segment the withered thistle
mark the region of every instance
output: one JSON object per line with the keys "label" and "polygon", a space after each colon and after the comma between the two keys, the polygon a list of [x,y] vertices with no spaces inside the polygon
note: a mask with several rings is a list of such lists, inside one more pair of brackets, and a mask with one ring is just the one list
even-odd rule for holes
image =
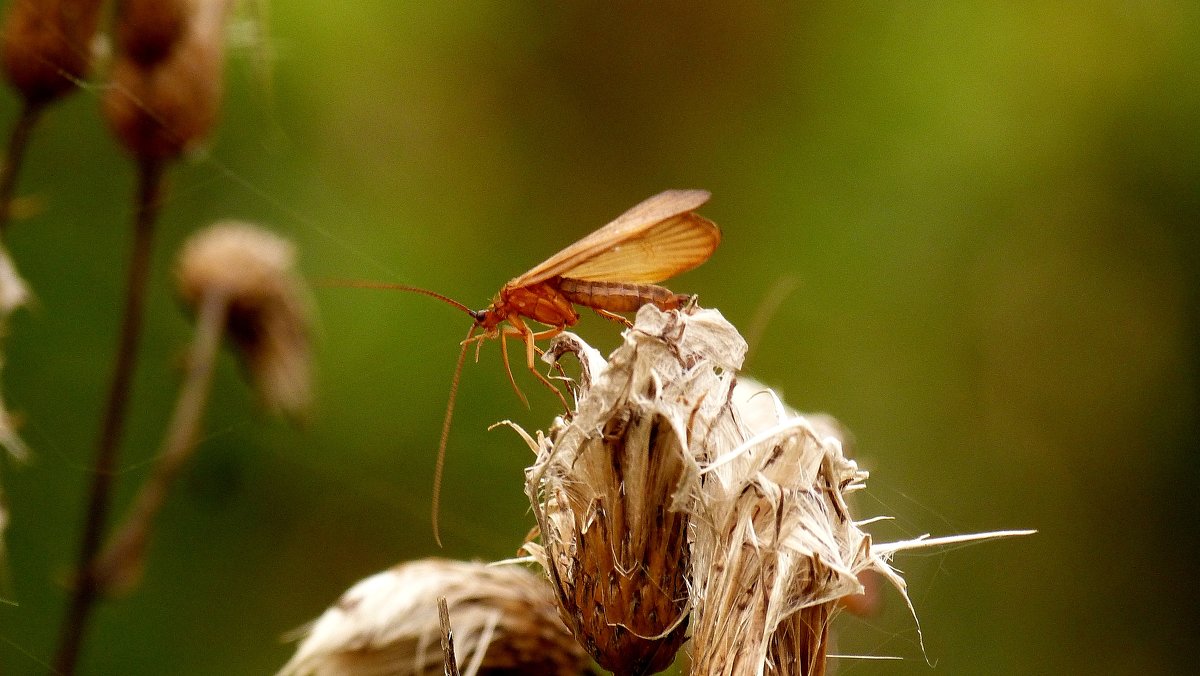
{"label": "withered thistle", "polygon": [[571,419],[553,429],[549,438],[528,439],[538,456],[526,473],[526,486],[540,530],[540,544],[526,545],[545,568],[555,589],[565,621],[598,664],[618,674],[654,673],[671,664],[685,639],[689,621],[692,560],[689,531],[693,528],[688,487],[694,480],[692,446],[707,438],[713,418],[724,408],[746,344],[715,310],[664,313],[649,305],[639,312],[636,326],[625,333],[625,343],[607,360],[568,333],[554,344],[553,353],[575,352],[583,365],[577,408]]}
{"label": "withered thistle", "polygon": [[309,297],[295,269],[295,249],[289,241],[257,226],[237,221],[225,221],[213,225],[189,239],[181,251],[176,273],[180,297],[200,316],[206,303],[219,301],[225,308],[223,325],[238,348],[238,352],[263,405],[269,410],[301,418],[305,416],[311,404],[312,386],[310,336],[311,313]]}
{"label": "withered thistle", "polygon": [[144,67],[151,67],[167,58],[180,42],[198,6],[197,0],[117,0],[116,38],[118,51],[127,58]]}
{"label": "withered thistle", "polygon": [[551,676],[565,676],[586,673],[586,657],[557,616],[551,591],[543,577],[519,566],[474,563],[437,559],[426,559],[403,564],[359,581],[320,617],[297,632],[302,639],[293,658],[279,671],[279,676],[404,676],[442,673],[443,663],[438,598],[445,597],[454,639],[453,652],[463,675],[506,674],[545,674]]}
{"label": "withered thistle", "polygon": [[[572,334],[562,334],[552,346],[549,359],[574,352],[582,365],[575,412],[535,438],[518,429],[538,456],[526,473],[526,488],[539,528],[539,540],[525,545],[550,578],[565,623],[599,664],[619,675],[652,673],[670,665],[689,631],[693,675],[824,674],[830,622],[841,598],[863,592],[857,575],[867,569],[879,572],[904,594],[904,582],[886,562],[896,550],[949,542],[944,538],[876,546],[851,516],[844,495],[863,487],[867,474],[843,454],[841,427],[825,415],[806,418],[785,407],[771,391],[747,380],[739,384],[734,375],[746,352],[745,340],[714,310],[663,311],[647,305],[607,361]],[[1013,534],[995,533],[952,539],[958,541]]]}
{"label": "withered thistle", "polygon": [[813,422],[783,406],[771,391],[748,380],[740,382],[714,430],[708,448],[697,457],[699,481],[693,488],[694,621],[693,658],[694,674],[744,674],[749,673],[824,674],[829,625],[840,599],[863,591],[856,575],[864,568],[886,566],[871,550],[870,539],[851,518],[844,494],[862,487],[867,475],[843,455],[837,428],[823,419]]}
{"label": "withered thistle", "polygon": [[138,0],[122,3],[117,16],[118,50],[110,75],[111,82],[103,100],[105,117],[121,142],[140,163],[156,165],[175,159],[204,142],[215,123],[223,92],[224,28],[230,5],[229,0],[170,0],[160,3]]}
{"label": "withered thistle", "polygon": [[13,205],[19,171],[33,130],[46,105],[74,89],[87,75],[93,59],[93,42],[102,9],[102,0],[14,0],[7,8],[0,31],[0,60],[6,80],[23,97],[23,106],[11,129],[7,148],[0,162],[0,235],[5,232],[14,210]]}
{"label": "withered thistle", "polygon": [[74,89],[88,74],[93,54],[92,41],[97,29],[103,2],[99,0],[13,0],[8,7],[0,34],[4,72],[11,85],[22,94],[28,106],[38,107]]}
{"label": "withered thistle", "polygon": [[131,509],[95,562],[88,569],[98,589],[111,596],[130,592],[142,577],[153,524],[176,478],[194,453],[222,336],[227,332],[236,340],[261,398],[270,408],[300,415],[307,409],[311,392],[308,341],[308,316],[306,298],[294,269],[294,250],[288,241],[264,229],[235,221],[215,224],[191,237],[181,251],[177,272],[181,295],[196,313],[196,328],[186,373],[171,421],[151,473],[139,490]]}

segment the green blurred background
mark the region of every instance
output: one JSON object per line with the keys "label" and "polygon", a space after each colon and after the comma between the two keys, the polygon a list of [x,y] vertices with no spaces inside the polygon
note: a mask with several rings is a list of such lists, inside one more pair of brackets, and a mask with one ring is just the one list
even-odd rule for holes
{"label": "green blurred background", "polygon": [[[159,235],[149,316],[120,474],[117,514],[146,475],[174,397],[190,322],[173,297],[170,268],[179,243],[198,227],[227,216],[262,222],[296,241],[308,279],[369,279],[419,284],[482,307],[501,284],[645,197],[669,187],[707,187],[714,199],[701,211],[722,226],[726,239],[708,264],[671,282],[748,330],[775,289],[795,285],[754,346],[747,368],[801,409],[830,411],[856,434],[856,459],[872,473],[859,513],[897,517],[874,529],[880,539],[1036,527],[1035,537],[899,557],[923,627],[928,666],[911,619],[893,592],[877,618],[840,618],[837,652],[903,658],[899,663],[837,660],[838,674],[1185,673],[1194,671],[1198,505],[1197,331],[1200,326],[1200,10],[1191,2],[761,4],[624,2],[492,7],[368,0],[352,3],[272,3],[265,25],[243,15],[234,23],[225,114],[208,155],[176,168]],[[532,524],[520,482],[530,452],[514,434],[486,426],[508,417],[531,429],[547,426],[558,405],[526,374],[517,373],[534,406],[526,411],[508,388],[494,344],[465,371],[450,443],[440,551],[428,527],[431,471],[455,353],[469,319],[426,297],[317,285],[319,403],[307,429],[260,417],[232,355],[222,357],[201,451],[165,508],[143,585],[131,598],[102,606],[92,627],[85,674],[266,674],[292,653],[279,635],[317,615],[353,582],[399,561],[433,554],[490,559],[511,556]],[[116,332],[134,173],[98,115],[98,84],[51,110],[34,139],[20,189],[45,209],[13,227],[9,245],[39,300],[17,317],[5,346],[4,391],[37,458],[3,473],[12,512],[9,582],[0,605],[0,673],[42,673],[53,649]],[[588,317],[579,331],[601,348],[616,346],[613,327]],[[11,94],[0,102],[5,127],[17,110]]]}

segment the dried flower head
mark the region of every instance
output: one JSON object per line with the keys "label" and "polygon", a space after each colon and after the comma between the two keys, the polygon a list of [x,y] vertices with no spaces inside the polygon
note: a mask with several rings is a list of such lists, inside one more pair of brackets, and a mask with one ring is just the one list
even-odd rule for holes
{"label": "dried flower head", "polygon": [[197,0],[118,0],[116,31],[118,48],[120,52],[142,66],[151,66],[166,58],[181,39]]}
{"label": "dried flower head", "polygon": [[637,323],[607,362],[575,336],[566,333],[552,346],[552,354],[574,352],[583,364],[577,410],[570,421],[555,428],[549,438],[528,439],[538,456],[526,473],[526,488],[540,527],[541,545],[526,545],[546,569],[558,595],[565,620],[600,665],[617,673],[654,673],[671,664],[685,637],[690,606],[691,552],[688,542],[692,516],[686,508],[691,446],[707,434],[708,421],[725,406],[735,370],[744,356],[746,344],[716,310],[702,310],[690,315],[646,306],[638,313]]}
{"label": "dried flower head", "polygon": [[304,637],[292,659],[280,671],[278,676],[395,676],[442,673],[441,628],[438,611],[438,597],[446,597],[454,639],[454,647],[462,674],[579,674],[585,671],[586,656],[557,617],[550,589],[542,577],[516,565],[497,566],[437,559],[408,562],[360,581],[314,622],[299,631]]}
{"label": "dried flower head", "polygon": [[290,414],[304,414],[311,401],[310,314],[307,296],[294,270],[295,252],[289,241],[251,224],[230,221],[213,225],[190,238],[180,253],[177,276],[181,297],[195,309],[208,299],[217,298],[227,304],[226,325],[236,344],[263,403],[270,409]]}
{"label": "dried flower head", "polygon": [[772,392],[748,380],[738,385],[734,375],[747,349],[739,333],[714,310],[664,312],[647,305],[607,362],[573,335],[563,334],[550,349],[552,358],[571,351],[582,363],[577,410],[568,422],[558,421],[548,437],[525,437],[538,456],[526,475],[526,488],[539,524],[541,542],[526,545],[554,583],[566,622],[601,665],[620,673],[647,673],[666,668],[682,640],[683,628],[691,622],[692,674],[824,673],[828,627],[840,598],[862,591],[856,573],[875,568],[903,591],[903,582],[885,561],[894,549],[877,551],[849,514],[843,494],[861,488],[867,475],[841,452],[844,433],[832,418],[816,415],[810,420],[784,407]]}
{"label": "dried flower head", "polygon": [[112,67],[111,82],[104,99],[104,115],[119,139],[134,156],[145,162],[161,162],[174,159],[202,144],[215,123],[223,89],[224,27],[230,4],[229,0],[190,0],[186,2],[170,2],[158,9],[146,2],[127,2],[117,20],[121,49]]}
{"label": "dried flower head", "polygon": [[680,644],[684,625],[691,624],[691,673],[709,675],[760,674],[824,674],[829,626],[841,599],[864,591],[857,575],[873,570],[898,589],[912,611],[903,580],[887,563],[896,551],[1029,533],[1010,531],[875,544],[851,516],[845,495],[864,487],[867,474],[842,452],[846,434],[836,420],[824,415],[805,417],[785,407],[774,393],[749,379],[735,380],[747,346],[737,331],[714,310],[662,311],[648,304],[607,361],[575,336],[563,333],[550,347],[549,361],[568,351],[578,356],[582,367],[575,413],[535,438],[514,426],[538,456],[526,473],[526,490],[538,522],[541,541],[525,547],[548,572],[566,623],[600,664],[618,673],[648,673],[666,667]]}
{"label": "dried flower head", "polygon": [[699,480],[694,489],[694,665],[698,674],[782,673],[825,674],[825,654],[829,625],[840,598],[863,591],[856,574],[865,569],[887,565],[872,553],[870,537],[857,527],[846,504],[845,494],[862,487],[867,475],[843,455],[840,427],[827,417],[810,420],[786,408],[771,391],[746,378],[734,390],[730,405],[715,423],[707,451],[697,455]]}
{"label": "dried flower head", "polygon": [[3,65],[7,78],[31,106],[44,104],[74,89],[77,83],[86,77],[92,61],[92,41],[97,29],[102,5],[101,0],[14,0],[8,7],[1,34]]}

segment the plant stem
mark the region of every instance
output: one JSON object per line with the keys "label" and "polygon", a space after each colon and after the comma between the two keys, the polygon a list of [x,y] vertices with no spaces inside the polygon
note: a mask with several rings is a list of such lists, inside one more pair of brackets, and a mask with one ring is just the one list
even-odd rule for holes
{"label": "plant stem", "polygon": [[441,638],[441,645],[443,653],[443,676],[459,676],[459,670],[454,648],[453,633],[449,616],[447,599],[444,595],[437,598],[439,613],[439,618],[442,631]]}
{"label": "plant stem", "polygon": [[154,226],[160,205],[162,182],[161,164],[145,161],[139,164],[138,206],[135,222],[131,258],[128,270],[124,312],[113,374],[92,470],[92,482],[84,516],[85,520],[78,558],[77,578],[61,629],[59,646],[53,673],[68,676],[74,673],[89,616],[97,598],[98,587],[90,565],[98,550],[106,523],[113,481],[136,362],[144,310],[147,281],[150,269]]}
{"label": "plant stem", "polygon": [[20,169],[32,130],[40,118],[42,108],[41,104],[33,104],[26,102],[12,129],[6,154],[0,167],[0,235],[4,234],[10,221],[13,198]]}
{"label": "plant stem", "polygon": [[228,299],[224,293],[209,292],[202,301],[196,321],[196,332],[186,375],[162,447],[151,474],[142,485],[125,520],[110,539],[103,552],[90,567],[99,595],[110,595],[115,591],[127,591],[137,584],[144,566],[145,554],[154,521],[164,504],[170,488],[184,466],[194,453],[199,430],[209,395],[215,363],[227,315]]}

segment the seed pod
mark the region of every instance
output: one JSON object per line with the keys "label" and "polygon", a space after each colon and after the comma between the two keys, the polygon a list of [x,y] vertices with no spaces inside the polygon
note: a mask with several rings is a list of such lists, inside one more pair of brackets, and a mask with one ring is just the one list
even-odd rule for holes
{"label": "seed pod", "polygon": [[198,307],[206,296],[216,294],[224,298],[228,304],[226,328],[239,349],[240,355],[264,405],[271,410],[302,416],[309,407],[311,398],[311,359],[309,341],[310,310],[307,295],[294,270],[294,249],[288,241],[256,226],[237,222],[224,222],[213,225],[190,238],[181,251],[177,272],[180,296],[192,307]]}
{"label": "seed pod", "polygon": [[437,646],[442,634],[437,604],[439,596],[446,598],[454,640],[454,651],[462,665],[478,663],[477,674],[541,674],[565,676],[585,673],[586,657],[556,615],[552,594],[544,579],[524,568],[434,559],[409,562],[359,581],[319,618],[299,631],[304,639],[278,676],[333,676],[380,675],[403,676],[442,673],[442,652]]}
{"label": "seed pod", "polygon": [[[133,48],[134,52],[120,52],[113,65],[110,86],[106,92],[103,103],[105,117],[121,142],[137,158],[145,162],[162,162],[175,159],[203,143],[215,123],[222,95],[224,58],[224,27],[229,0],[190,0],[182,30],[170,41],[171,31],[152,21],[142,33],[136,25],[122,27],[123,45]],[[146,59],[165,51],[158,60]],[[143,3],[137,2],[131,5],[140,8]]]}
{"label": "seed pod", "polygon": [[11,84],[20,92],[29,105],[43,105],[71,90],[88,74],[92,59],[92,42],[97,29],[102,4],[101,0],[14,0],[8,8],[0,36],[4,71]]}

